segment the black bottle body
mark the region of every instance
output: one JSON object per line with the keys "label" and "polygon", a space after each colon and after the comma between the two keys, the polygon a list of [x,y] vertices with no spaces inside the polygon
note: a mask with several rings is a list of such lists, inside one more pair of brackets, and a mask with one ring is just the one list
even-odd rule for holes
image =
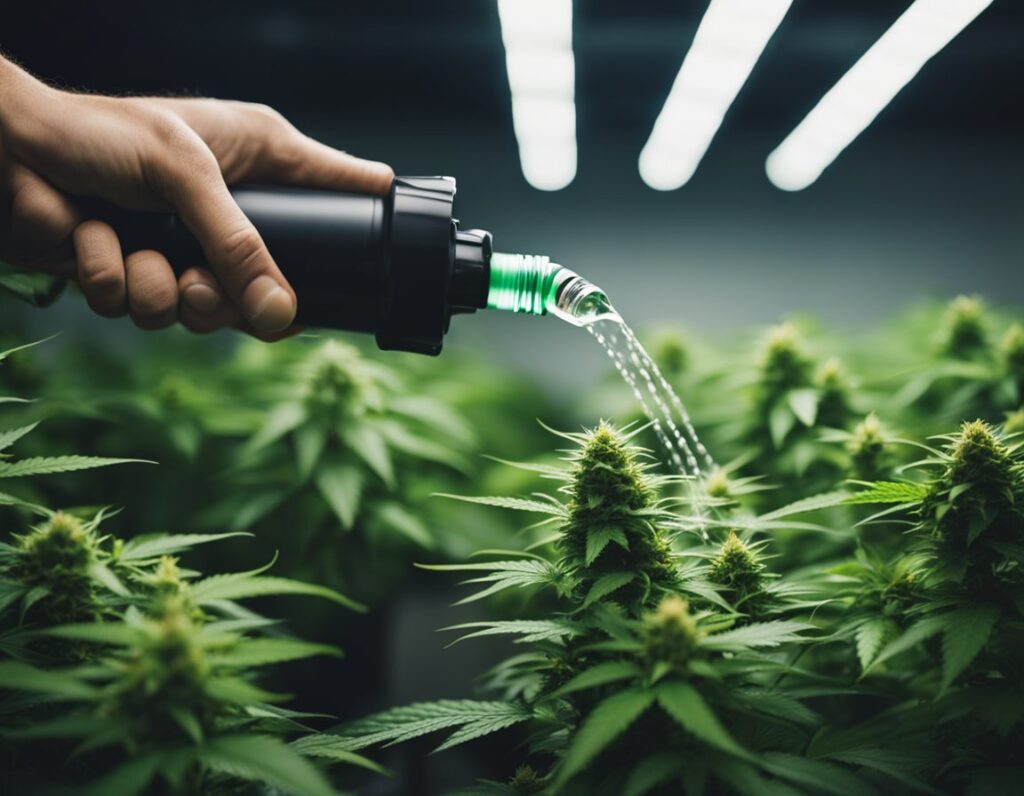
{"label": "black bottle body", "polygon": [[[438,354],[452,314],[486,307],[489,276],[490,235],[479,231],[459,231],[451,213],[456,183],[450,177],[398,178],[388,197],[282,187],[240,187],[231,191],[242,210],[252,222],[298,295],[298,324],[374,334],[380,348]],[[178,271],[206,262],[200,247],[179,218],[168,214],[129,212],[107,206],[90,208],[90,215],[109,221],[117,231],[125,253],[146,249],[162,251]]]}

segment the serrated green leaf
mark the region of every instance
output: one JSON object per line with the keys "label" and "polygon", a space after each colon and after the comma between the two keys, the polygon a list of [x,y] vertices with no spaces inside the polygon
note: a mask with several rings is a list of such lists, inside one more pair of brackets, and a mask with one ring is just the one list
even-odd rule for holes
{"label": "serrated green leaf", "polygon": [[324,733],[316,733],[297,739],[291,743],[292,748],[305,756],[322,758],[354,765],[382,775],[387,775],[387,770],[379,764],[349,749],[350,739],[335,735]]}
{"label": "serrated green leaf", "polygon": [[942,679],[944,689],[950,687],[956,678],[971,662],[983,648],[1001,613],[999,608],[994,605],[977,603],[959,608],[945,615],[946,620],[943,631],[943,642]]}
{"label": "serrated green leaf", "polygon": [[35,429],[39,424],[37,422],[22,427],[0,432],[0,451],[5,450],[17,441]]}
{"label": "serrated green leaf", "polygon": [[816,630],[816,626],[800,622],[784,620],[775,620],[747,625],[711,635],[705,638],[701,643],[704,648],[722,651],[741,651],[747,649],[774,647],[787,643],[808,641],[807,637],[800,635],[803,631]]}
{"label": "serrated green leaf", "polygon": [[564,620],[506,620],[504,621],[477,621],[450,626],[442,629],[446,631],[474,628],[484,628],[471,633],[464,635],[452,642],[450,646],[468,639],[493,635],[522,635],[517,643],[529,643],[546,640],[553,640],[579,633],[580,627]]}
{"label": "serrated green leaf", "polygon": [[607,661],[595,665],[578,674],[559,688],[550,694],[551,698],[561,697],[568,694],[640,676],[642,672],[635,663],[627,661]]}
{"label": "serrated green leaf", "polygon": [[465,502],[523,511],[542,513],[559,516],[564,514],[564,507],[551,502],[507,497],[466,496],[444,493],[436,493],[435,497],[442,497]]}
{"label": "serrated green leaf", "polygon": [[363,474],[353,465],[336,462],[331,462],[318,469],[314,477],[315,482],[320,493],[340,522],[342,529],[349,530],[353,526],[358,512],[363,484]]}
{"label": "serrated green leaf", "polygon": [[194,546],[240,536],[253,536],[245,531],[213,534],[175,534],[156,536],[148,538],[134,538],[125,543],[118,558],[121,561],[136,561],[179,552],[189,549]]}
{"label": "serrated green leaf", "polygon": [[557,791],[574,776],[585,769],[591,761],[628,728],[655,701],[655,693],[647,689],[631,688],[619,692],[605,699],[593,709],[573,735],[568,749],[557,771],[553,788]]}
{"label": "serrated green leaf", "polygon": [[771,512],[761,515],[757,518],[757,522],[768,522],[843,504],[850,498],[850,492],[841,490],[814,496],[796,501]]}
{"label": "serrated green leaf", "polygon": [[442,751],[510,727],[528,720],[533,716],[527,712],[521,710],[502,716],[490,716],[465,724],[446,739],[435,751]]}
{"label": "serrated green leaf", "polygon": [[922,484],[907,482],[874,482],[865,490],[852,495],[844,501],[848,505],[883,503],[916,503],[923,499],[928,493],[928,487]]}
{"label": "serrated green leaf", "polygon": [[586,540],[585,565],[590,566],[610,543],[614,542],[624,549],[629,550],[628,540],[621,528],[609,526],[588,529]]}
{"label": "serrated green leaf", "polygon": [[769,414],[769,429],[773,447],[777,450],[781,449],[785,439],[796,423],[796,417],[791,409],[785,401],[781,401],[772,407]]}
{"label": "serrated green leaf", "polygon": [[820,393],[813,388],[790,390],[786,395],[787,403],[797,418],[805,427],[813,427],[816,420],[820,398]]}
{"label": "serrated green leaf", "polygon": [[251,437],[244,449],[246,453],[252,453],[273,443],[299,426],[306,418],[306,410],[300,402],[289,402],[277,406],[267,414],[265,423],[256,434]]}
{"label": "serrated green leaf", "polygon": [[940,616],[932,616],[921,620],[906,630],[903,634],[886,645],[874,660],[865,674],[873,670],[891,658],[909,650],[941,632],[944,628],[947,620]]}
{"label": "serrated green leaf", "polygon": [[346,443],[389,488],[394,488],[395,484],[394,468],[389,449],[384,437],[375,429],[365,424],[358,424],[345,429],[343,436]]}
{"label": "serrated green leaf", "polygon": [[813,791],[838,796],[878,796],[878,791],[867,785],[846,768],[837,764],[801,756],[776,752],[770,752],[763,755],[763,765],[770,773],[801,786],[813,789]]}
{"label": "serrated green leaf", "polygon": [[583,607],[587,608],[595,602],[604,598],[633,581],[636,577],[633,573],[625,572],[618,572],[616,573],[609,573],[600,577],[593,583],[584,600]]}
{"label": "serrated green leaf", "polygon": [[137,628],[121,622],[99,622],[95,623],[79,623],[62,625],[41,631],[48,635],[100,644],[107,644],[117,646],[131,646],[139,643],[143,638],[142,631]]}
{"label": "serrated green leaf", "polygon": [[745,759],[752,759],[752,755],[737,743],[726,730],[696,688],[688,682],[676,680],[659,683],[656,689],[658,704],[682,727],[704,742],[726,753]]}
{"label": "serrated green leaf", "polygon": [[279,577],[263,576],[256,576],[249,573],[233,573],[212,576],[192,585],[191,594],[196,603],[202,605],[217,600],[232,600],[273,595],[303,595],[321,597],[360,612],[367,610],[364,606],[333,590],[323,586],[301,582]]}
{"label": "serrated green leaf", "polygon": [[[532,714],[528,709],[516,703],[496,701],[454,700],[441,700],[434,702],[418,703],[388,710],[353,722],[342,728],[347,744],[339,741],[339,745],[355,750],[382,743],[394,744],[452,727],[468,725],[480,730],[490,726],[500,729],[498,725],[507,726],[531,718]],[[501,724],[507,720],[510,724]]]}
{"label": "serrated green leaf", "polygon": [[374,515],[375,519],[389,528],[401,534],[420,547],[431,549],[436,546],[435,541],[424,523],[419,517],[405,509],[401,504],[393,502],[382,502],[375,505]]}
{"label": "serrated green leaf", "polygon": [[238,735],[212,738],[196,750],[196,757],[213,770],[223,772],[242,779],[268,785],[296,796],[336,796],[334,790],[321,772],[293,748],[275,738],[263,735]]}
{"label": "serrated green leaf", "polygon": [[861,625],[856,631],[856,645],[858,657],[862,670],[866,670],[884,645],[898,634],[899,628],[892,620],[884,618],[874,618]]}
{"label": "serrated green leaf", "polygon": [[295,447],[296,460],[299,476],[304,481],[313,473],[319,461],[325,447],[328,435],[325,427],[319,423],[305,423],[296,428],[293,438]]}
{"label": "serrated green leaf", "polygon": [[70,455],[53,457],[34,457],[11,462],[0,462],[0,478],[10,478],[70,472],[128,463],[144,463],[151,464],[155,462],[137,459],[110,458]]}
{"label": "serrated green leaf", "polygon": [[269,692],[254,685],[239,677],[216,676],[207,678],[203,684],[203,690],[212,698],[221,701],[245,706],[249,706],[286,700],[288,695]]}
{"label": "serrated green leaf", "polygon": [[36,692],[55,697],[79,700],[83,699],[87,700],[95,698],[99,692],[92,686],[76,678],[74,671],[43,670],[22,662],[12,661],[2,661],[0,665],[0,688]]}
{"label": "serrated green leaf", "polygon": [[107,588],[113,593],[122,596],[128,596],[130,592],[111,570],[110,568],[100,561],[94,561],[89,568],[89,574],[93,579]]}
{"label": "serrated green leaf", "polygon": [[243,640],[229,650],[208,653],[210,660],[218,665],[244,667],[258,666],[300,659],[320,655],[342,657],[342,651],[335,646],[307,642],[284,638],[258,638]]}

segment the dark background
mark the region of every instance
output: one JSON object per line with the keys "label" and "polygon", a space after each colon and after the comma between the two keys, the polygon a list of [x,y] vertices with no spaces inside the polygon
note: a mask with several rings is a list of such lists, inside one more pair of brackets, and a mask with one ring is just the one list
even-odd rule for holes
{"label": "dark background", "polygon": [[[531,189],[520,176],[495,2],[488,0],[341,2],[52,2],[40,0],[5,9],[0,47],[43,77],[69,87],[108,92],[195,94],[266,102],[278,108],[300,127],[352,153],[389,161],[399,173],[446,173],[459,178],[458,213],[467,225],[492,229],[499,249],[547,254],[600,283],[634,326],[673,321],[705,333],[769,322],[790,311],[808,311],[855,332],[920,296],[979,292],[998,304],[1024,300],[1020,267],[1024,238],[1024,3],[998,0],[937,56],[813,186],[794,195],[775,189],[764,175],[764,158],[910,3],[879,0],[797,0],[733,106],[694,179],[677,192],[657,193],[641,183],[635,163],[707,4],[680,0],[580,0],[574,14],[579,155],[578,177],[567,189],[549,194]],[[589,340],[554,321],[485,316],[457,319],[448,346],[481,346],[563,387],[597,376],[603,356]]]}
{"label": "dark background", "polygon": [[[854,335],[921,296],[979,293],[997,305],[1024,302],[1024,79],[1024,2],[999,0],[938,55],[812,187],[792,195],[773,188],[764,174],[764,158],[910,3],[875,0],[797,0],[735,103],[693,180],[677,192],[659,193],[642,184],[635,164],[707,4],[682,0],[577,0],[574,20],[579,156],[578,177],[567,189],[549,194],[528,187],[519,170],[496,6],[492,0],[174,2],[56,2],[33,0],[4,8],[0,49],[43,78],[69,88],[103,92],[201,95],[257,101],[275,106],[302,129],[354,154],[390,161],[399,174],[449,173],[459,179],[458,213],[467,226],[490,228],[500,249],[547,254],[601,284],[634,327],[676,323],[698,333],[715,334],[771,322],[786,313],[807,311]],[[474,349],[545,380],[553,394],[578,403],[579,388],[606,375],[605,360],[588,336],[557,322],[485,313],[455,321],[447,346]],[[394,606],[386,668],[390,705],[426,698],[470,696],[470,677],[484,668],[469,649],[446,656],[433,629],[452,621],[450,593],[416,583]],[[473,755],[501,752],[484,746],[423,760],[420,749],[402,750],[406,767],[391,792],[407,792],[415,780],[424,792],[471,779]],[[82,302],[70,297],[39,317],[40,328],[106,334],[122,345],[137,339],[127,321],[100,321],[88,315]]]}

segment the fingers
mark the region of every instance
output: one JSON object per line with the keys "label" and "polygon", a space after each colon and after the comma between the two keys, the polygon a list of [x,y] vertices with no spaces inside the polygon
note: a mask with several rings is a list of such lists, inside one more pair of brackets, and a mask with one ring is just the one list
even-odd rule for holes
{"label": "fingers", "polygon": [[394,173],[391,167],[381,162],[359,158],[335,149],[302,134],[292,128],[292,134],[288,135],[282,146],[268,153],[268,161],[264,166],[268,171],[267,177],[275,181],[325,189],[344,190],[382,195],[387,194],[394,179]]}
{"label": "fingers", "polygon": [[390,190],[394,177],[392,167],[380,162],[358,158],[327,146],[302,134],[277,111],[259,104],[198,99],[161,100],[164,106],[179,115],[210,147],[229,183],[245,181],[294,184],[308,187],[369,193],[383,195]]}
{"label": "fingers", "polygon": [[73,255],[72,234],[79,220],[77,212],[73,204],[51,185],[25,167],[13,165],[10,170],[10,241],[6,247],[13,264],[67,276],[74,274],[71,265]]}
{"label": "fingers", "polygon": [[197,137],[195,145],[180,149],[185,158],[163,158],[158,161],[159,188],[198,240],[217,280],[224,288],[229,299],[239,310],[242,316],[256,331],[270,333],[282,331],[290,326],[296,314],[295,294],[281,273],[256,229],[238,207],[228,190],[215,159]]}
{"label": "fingers", "polygon": [[128,310],[133,322],[141,329],[150,330],[161,329],[176,323],[178,312],[178,283],[170,264],[161,253],[150,250],[142,250],[130,254],[124,259]]}
{"label": "fingers", "polygon": [[74,230],[73,238],[79,285],[91,309],[103,317],[119,317],[127,312],[127,291],[125,265],[118,236],[108,224],[98,221],[85,221]]}
{"label": "fingers", "polygon": [[207,333],[226,326],[235,326],[241,323],[241,317],[236,308],[229,302],[222,289],[211,272],[203,268],[191,268],[184,272],[178,280],[178,288],[181,299],[179,307],[179,320],[186,328],[199,333]]}

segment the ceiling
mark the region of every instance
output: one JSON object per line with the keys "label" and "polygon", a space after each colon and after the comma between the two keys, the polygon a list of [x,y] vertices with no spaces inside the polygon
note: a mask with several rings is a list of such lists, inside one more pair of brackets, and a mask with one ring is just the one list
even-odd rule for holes
{"label": "ceiling", "polygon": [[[26,1],[5,12],[3,48],[34,71],[68,86],[111,92],[190,93],[260,100],[294,114],[314,114],[340,118],[369,117],[382,123],[479,124],[494,126],[496,134],[512,136],[496,5],[488,0],[333,2],[251,0],[244,3],[183,0],[168,4],[109,0],[99,3]],[[580,146],[585,149],[589,137],[606,133],[624,137],[639,150],[662,104],[707,3],[690,0],[576,0],[574,25]],[[738,130],[780,140],[909,3],[877,0],[797,0],[726,119],[722,138]],[[1018,136],[1024,129],[1024,2],[997,0],[885,110],[877,132],[984,130]]]}

